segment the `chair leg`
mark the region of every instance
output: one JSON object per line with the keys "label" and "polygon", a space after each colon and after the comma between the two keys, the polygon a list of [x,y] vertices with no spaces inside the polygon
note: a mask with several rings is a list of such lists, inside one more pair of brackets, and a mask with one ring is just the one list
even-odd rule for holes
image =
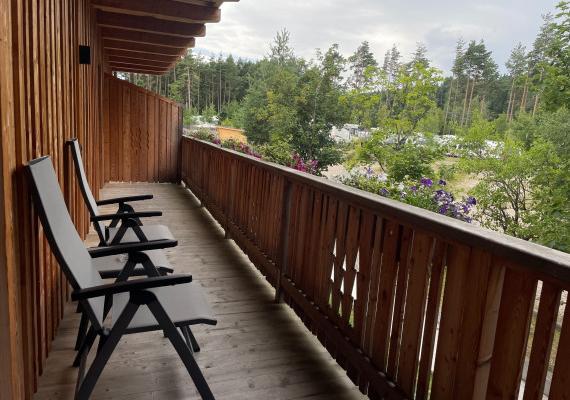
{"label": "chair leg", "polygon": [[186,326],[181,328],[185,338],[188,345],[192,350],[195,353],[200,351],[200,347],[198,343],[189,326]]}
{"label": "chair leg", "polygon": [[108,335],[101,335],[99,341],[97,351],[97,355],[100,354],[100,353],[108,338]]}
{"label": "chair leg", "polygon": [[88,318],[86,314],[85,313],[81,313],[81,318],[74,349],[77,351],[81,346],[81,344],[85,336],[88,326]]}
{"label": "chair leg", "polygon": [[74,367],[78,367],[80,365],[82,354],[91,347],[93,343],[97,336],[97,334],[93,328],[94,327],[90,327],[85,336],[79,348],[75,358],[73,364]]}
{"label": "chair leg", "polygon": [[110,332],[106,337],[102,346],[99,350],[84,378],[79,384],[79,389],[76,394],[75,400],[87,400],[91,394],[100,375],[123,334],[138,309],[139,305],[129,302],[121,314]]}
{"label": "chair leg", "polygon": [[155,300],[147,304],[151,312],[152,312],[162,329],[167,332],[168,338],[171,342],[185,365],[195,385],[203,400],[213,400],[215,399],[198,365],[195,360],[191,351],[178,331],[173,323],[157,300]]}

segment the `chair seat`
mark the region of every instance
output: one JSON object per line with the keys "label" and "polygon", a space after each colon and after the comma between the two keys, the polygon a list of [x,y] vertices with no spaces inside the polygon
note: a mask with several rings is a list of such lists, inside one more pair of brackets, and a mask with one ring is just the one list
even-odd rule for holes
{"label": "chair seat", "polygon": [[[121,254],[119,255],[115,255],[96,258],[92,259],[92,265],[96,270],[100,272],[116,270],[121,270],[125,265],[128,259],[128,254]],[[172,268],[165,254],[162,250],[150,250],[142,252],[147,255],[152,263],[156,267],[161,267]],[[135,272],[141,272],[145,270],[142,264],[138,263],[135,267]]]}
{"label": "chair seat", "polygon": [[[142,231],[148,240],[175,240],[172,234],[167,226],[161,225],[145,225],[140,227]],[[120,243],[137,243],[141,241],[138,238],[132,228],[128,228],[125,233]],[[107,243],[111,243],[119,229],[119,227],[114,227],[112,228],[108,228],[108,236]]]}
{"label": "chair seat", "polygon": [[[191,283],[148,289],[148,291],[153,292],[172,321],[177,326],[185,326],[200,323],[215,325],[217,322],[204,294],[202,287],[196,282]],[[151,312],[148,307],[143,305],[137,311],[130,323],[128,329],[150,330],[155,329],[160,329],[158,323]],[[130,295],[129,293],[121,293],[113,296],[113,304],[112,308],[113,324],[117,319],[128,302]]]}

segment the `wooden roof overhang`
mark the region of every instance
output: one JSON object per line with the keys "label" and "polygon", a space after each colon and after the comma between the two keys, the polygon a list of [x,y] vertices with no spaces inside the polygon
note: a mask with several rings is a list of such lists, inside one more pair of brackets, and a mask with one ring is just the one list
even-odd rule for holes
{"label": "wooden roof overhang", "polygon": [[97,23],[100,29],[106,59],[111,71],[133,72],[151,74],[163,74],[170,70],[188,49],[195,46],[196,37],[204,37],[206,32],[205,23],[220,22],[220,7],[223,2],[240,0],[92,0],[92,4],[97,10]]}

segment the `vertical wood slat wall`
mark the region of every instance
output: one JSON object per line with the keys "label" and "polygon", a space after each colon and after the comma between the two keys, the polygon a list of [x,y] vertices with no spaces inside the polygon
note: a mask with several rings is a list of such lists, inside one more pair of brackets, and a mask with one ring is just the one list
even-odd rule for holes
{"label": "vertical wood slat wall", "polygon": [[104,83],[103,136],[106,157],[103,164],[105,181],[136,182],[177,182],[179,174],[179,151],[182,132],[182,108],[176,103],[157,94],[105,73]]}
{"label": "vertical wood slat wall", "polygon": [[[89,226],[86,210],[75,178],[71,160],[63,145],[68,138],[77,137],[82,145],[84,162],[91,186],[96,196],[103,183],[109,180],[163,182],[174,182],[178,177],[179,143],[182,127],[182,110],[176,103],[106,74],[94,12],[89,0],[0,0],[0,120],[2,131],[0,154],[2,181],[0,194],[0,399],[30,399],[35,390],[68,298],[68,286],[52,255],[32,206],[23,167],[30,160],[43,155],[51,155],[69,210],[80,233],[86,234]],[[91,64],[79,65],[78,45],[91,46]]]}
{"label": "vertical wood slat wall", "polygon": [[[89,229],[86,211],[75,183],[72,169],[64,147],[65,140],[77,136],[84,147],[84,159],[93,190],[97,192],[103,181],[101,171],[103,143],[101,139],[101,107],[103,76],[102,60],[94,12],[88,0],[28,0],[16,1],[0,0],[0,120],[2,128],[1,156],[2,178],[0,227],[0,399],[29,399],[35,390],[59,322],[63,314],[63,307],[68,298],[68,286],[50,251],[32,207],[23,167],[31,159],[47,154],[51,156],[71,214],[80,232],[84,234]],[[79,44],[91,46],[91,65],[79,65],[78,49]]]}

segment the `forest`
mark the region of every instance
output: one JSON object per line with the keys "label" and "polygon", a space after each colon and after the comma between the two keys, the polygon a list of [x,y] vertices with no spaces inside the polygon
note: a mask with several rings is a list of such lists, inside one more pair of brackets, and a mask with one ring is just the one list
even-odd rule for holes
{"label": "forest", "polygon": [[[286,29],[278,32],[265,56],[257,61],[237,59],[232,56],[204,57],[190,52],[166,75],[124,74],[131,82],[176,100],[185,106],[185,125],[191,126],[199,114],[204,121],[216,117],[221,125],[245,129],[249,144],[226,143],[222,145],[311,173],[325,175],[349,185],[527,240],[531,240],[570,253],[570,2],[564,1],[544,17],[533,44],[515,43],[504,69],[499,68],[483,39],[458,39],[452,69],[447,74],[433,66],[426,46],[419,42],[413,54],[403,55],[395,44],[380,60],[372,51],[365,40],[349,58],[342,55],[337,44],[316,52],[311,60],[296,56]],[[357,125],[370,135],[339,144],[330,136],[331,129],[348,123]],[[333,178],[327,172],[330,167],[342,165],[345,173]],[[215,141],[208,133],[196,132],[198,136]]]}

